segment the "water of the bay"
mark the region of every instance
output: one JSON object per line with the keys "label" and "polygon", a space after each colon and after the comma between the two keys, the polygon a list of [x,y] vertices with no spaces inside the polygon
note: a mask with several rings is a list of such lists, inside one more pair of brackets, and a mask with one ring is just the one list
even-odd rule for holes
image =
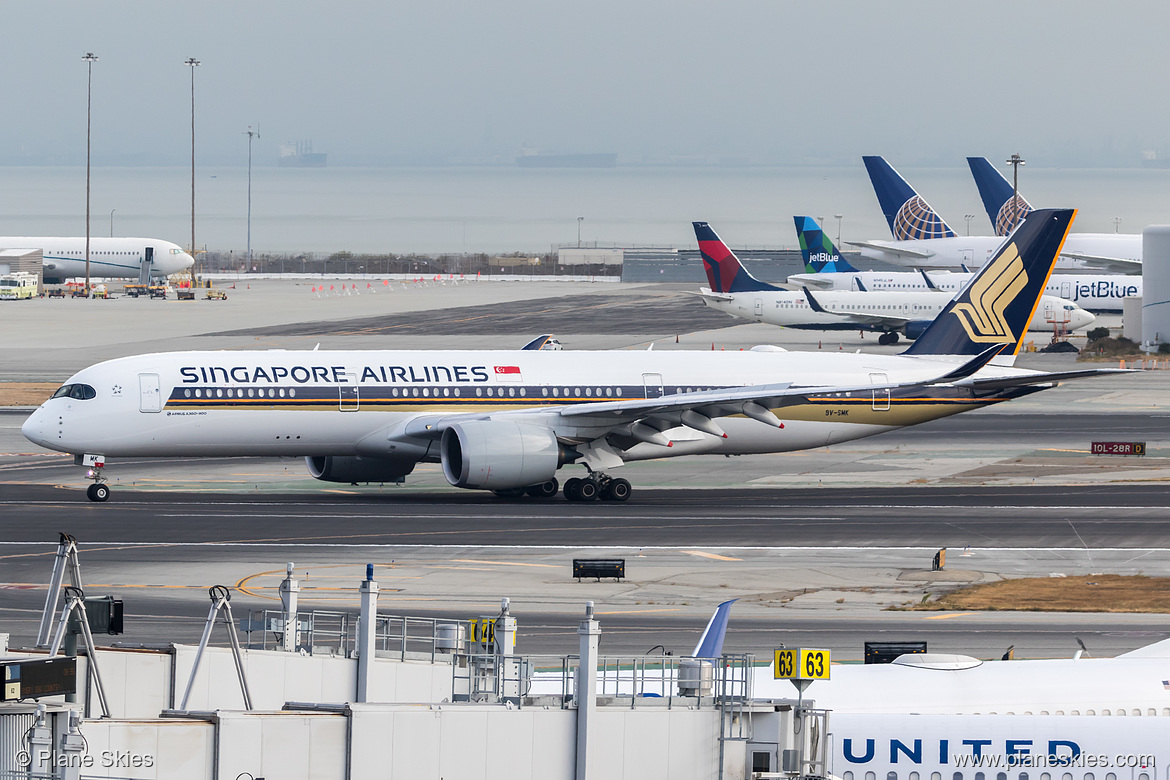
{"label": "water of the bay", "polygon": [[[796,242],[792,220],[794,214],[826,218],[826,231],[835,238],[839,227],[844,240],[889,239],[889,232],[860,160],[857,166],[834,168],[784,167],[739,168],[621,167],[610,169],[523,169],[511,167],[363,168],[294,169],[258,166],[252,170],[252,246],[254,252],[375,252],[379,253],[546,252],[555,244],[583,243],[693,247],[692,220],[710,221],[728,243],[737,246],[792,247]],[[1072,206],[1081,209],[1075,229],[1081,232],[1140,232],[1146,225],[1170,223],[1170,169],[1053,169],[1025,167],[1020,172],[1020,190],[1034,206]],[[164,238],[185,246],[190,244],[190,168],[99,168],[91,169],[91,234],[116,234]],[[85,235],[85,169],[70,167],[0,167],[0,235]],[[248,187],[246,167],[196,169],[196,245],[215,251],[243,251],[247,244]],[[902,169],[903,175],[958,233],[966,233],[969,214],[971,234],[990,234],[991,227],[965,163],[951,168]]]}

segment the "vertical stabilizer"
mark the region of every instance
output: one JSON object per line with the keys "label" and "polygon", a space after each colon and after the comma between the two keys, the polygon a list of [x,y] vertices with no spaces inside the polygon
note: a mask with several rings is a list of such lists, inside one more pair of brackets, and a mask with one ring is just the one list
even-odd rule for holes
{"label": "vertical stabilizer", "polygon": [[1018,219],[1013,212],[1012,205],[1013,186],[985,157],[968,157],[967,161],[976,184],[987,214],[995,229],[995,235],[1003,237],[1010,233],[1012,226],[1033,210],[1029,203],[1017,193],[1015,202]]}
{"label": "vertical stabilizer", "polygon": [[956,233],[910,185],[880,156],[862,156],[880,205],[889,225],[895,240],[912,240],[955,237]]}
{"label": "vertical stabilizer", "polygon": [[832,272],[854,272],[858,271],[841,254],[814,218],[806,216],[795,216],[794,220],[805,267],[806,273]]}
{"label": "vertical stabilizer", "polygon": [[1014,356],[1018,351],[1075,216],[1074,209],[1047,209],[1030,212],[1020,227],[1009,236],[994,256],[941,312],[903,355],[978,355],[995,343],[1008,345],[1001,354]]}
{"label": "vertical stabilizer", "polygon": [[695,232],[711,291],[722,293],[745,292],[781,289],[755,279],[740,263],[737,257],[722,241],[707,222],[692,222]]}

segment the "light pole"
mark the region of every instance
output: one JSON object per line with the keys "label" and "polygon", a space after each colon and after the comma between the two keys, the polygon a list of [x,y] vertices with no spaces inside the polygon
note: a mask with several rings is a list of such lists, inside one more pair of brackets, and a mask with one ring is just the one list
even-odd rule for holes
{"label": "light pole", "polygon": [[840,251],[841,243],[841,227],[843,216],[843,214],[836,214],[835,217],[838,222],[837,245],[837,250]]}
{"label": "light pole", "polygon": [[578,225],[577,248],[581,248],[581,232],[582,224],[584,217],[582,216],[577,217]]}
{"label": "light pole", "polygon": [[1123,219],[1119,216],[1114,216],[1113,220],[1115,227],[1115,233],[1119,233],[1119,226]]}
{"label": "light pole", "polygon": [[110,237],[113,237],[114,234],[113,225],[114,212],[116,211],[116,207],[115,209],[111,209],[110,216]]}
{"label": "light pole", "polygon": [[970,227],[971,221],[975,215],[971,214],[965,214],[964,218],[966,221],[966,234],[969,238],[970,234]]}
{"label": "light pole", "polygon": [[1012,216],[1012,222],[1011,229],[1015,229],[1018,225],[1019,221],[1018,194],[1018,167],[1026,163],[1018,153],[1013,153],[1005,163],[1013,167],[1013,191],[1012,208],[1011,212]]}
{"label": "light pole", "polygon": [[253,136],[260,138],[259,124],[255,132],[249,127],[246,133],[248,137],[248,201],[247,224],[247,246],[248,264],[251,265],[252,260],[250,224],[251,220],[252,166],[252,144]]}
{"label": "light pole", "polygon": [[[192,257],[196,257],[195,228],[195,102],[194,79],[195,68],[201,64],[197,59],[191,57],[183,63],[190,67],[191,75],[191,246]],[[196,261],[193,271],[193,286],[198,280],[198,264]]]}
{"label": "light pole", "polygon": [[87,64],[88,73],[87,86],[87,142],[86,149],[87,153],[86,176],[86,211],[85,280],[85,293],[87,298],[91,296],[90,261],[90,171],[91,167],[90,158],[91,141],[92,87],[92,64],[98,61],[98,57],[91,52],[87,52],[82,58]]}

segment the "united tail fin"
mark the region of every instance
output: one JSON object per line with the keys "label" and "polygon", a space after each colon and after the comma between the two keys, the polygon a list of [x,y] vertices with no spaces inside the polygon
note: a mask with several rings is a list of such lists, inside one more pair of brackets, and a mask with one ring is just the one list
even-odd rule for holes
{"label": "united tail fin", "polygon": [[1013,187],[999,171],[984,157],[968,157],[967,161],[989,218],[995,229],[995,236],[1005,236],[1011,232],[1012,227],[1024,218],[1032,209],[1029,203],[1017,192],[1015,202],[1018,215],[1013,214],[1012,203]]}
{"label": "united tail fin", "polygon": [[691,656],[697,658],[719,658],[722,654],[722,650],[729,619],[731,605],[738,599],[733,599],[719,604],[711,618]]}
{"label": "united tail fin", "polygon": [[805,273],[834,272],[853,272],[857,271],[840,253],[831,240],[814,218],[806,216],[795,216],[794,220],[805,267]]}
{"label": "united tail fin", "polygon": [[692,222],[695,232],[710,287],[713,292],[724,293],[745,292],[769,290],[779,290],[779,288],[757,280],[741,264],[737,257],[722,241],[707,222]]}
{"label": "united tail fin", "polygon": [[1012,356],[1018,353],[1028,327],[1076,214],[1074,209],[1046,209],[1033,211],[1005,241],[995,255],[956,296],[903,354],[910,355],[978,355],[994,344],[1007,344],[1001,355]]}
{"label": "united tail fin", "polygon": [[910,185],[880,156],[862,156],[880,205],[889,225],[895,240],[911,240],[955,237],[956,233]]}

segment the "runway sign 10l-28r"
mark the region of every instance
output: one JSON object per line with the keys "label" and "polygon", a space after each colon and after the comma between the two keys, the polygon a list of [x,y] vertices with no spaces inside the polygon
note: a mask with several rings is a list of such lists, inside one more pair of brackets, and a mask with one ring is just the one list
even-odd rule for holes
{"label": "runway sign 10l-28r", "polygon": [[820,649],[796,648],[776,650],[774,654],[774,679],[809,680],[830,679],[830,651]]}
{"label": "runway sign 10l-28r", "polygon": [[1146,442],[1092,442],[1091,449],[1092,454],[1097,455],[1123,455],[1144,456],[1146,451]]}

